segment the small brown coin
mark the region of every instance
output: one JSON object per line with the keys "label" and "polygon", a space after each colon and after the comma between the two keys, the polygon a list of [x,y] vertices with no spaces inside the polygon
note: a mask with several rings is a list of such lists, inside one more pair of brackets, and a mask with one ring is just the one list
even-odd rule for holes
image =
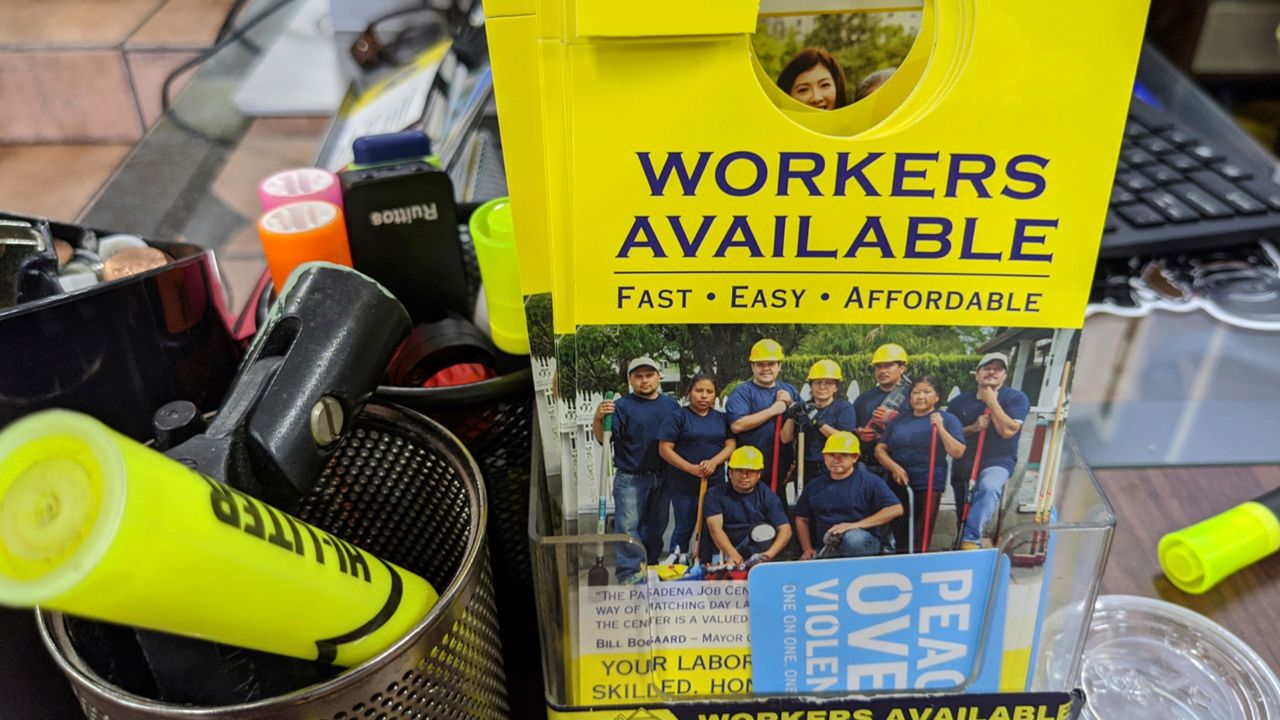
{"label": "small brown coin", "polygon": [[169,261],[169,257],[158,249],[148,247],[144,248],[124,248],[117,251],[104,261],[101,277],[103,281],[109,281],[133,275],[162,266]]}
{"label": "small brown coin", "polygon": [[54,244],[58,266],[61,267],[71,260],[74,255],[74,250],[72,245],[66,241],[54,238]]}

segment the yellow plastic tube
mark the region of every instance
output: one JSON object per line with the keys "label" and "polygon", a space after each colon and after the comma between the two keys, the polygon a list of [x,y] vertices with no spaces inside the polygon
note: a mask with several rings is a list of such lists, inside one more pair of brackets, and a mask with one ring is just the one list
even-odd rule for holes
{"label": "yellow plastic tube", "polygon": [[426,615],[439,597],[427,581],[195,471],[110,429],[93,418],[69,411],[51,410],[29,416],[0,431],[0,605],[42,608],[301,658],[349,666],[368,660],[400,639]]}
{"label": "yellow plastic tube", "polygon": [[497,347],[510,354],[524,355],[529,353],[529,344],[510,198],[503,197],[492,200],[482,205],[472,214],[469,225],[470,232],[476,251],[483,284],[492,339]]}
{"label": "yellow plastic tube", "polygon": [[1158,558],[1164,573],[1173,584],[1183,591],[1195,594],[1203,593],[1231,574],[1280,550],[1280,488],[1251,501],[1243,503],[1210,518],[1162,537],[1158,545]]}

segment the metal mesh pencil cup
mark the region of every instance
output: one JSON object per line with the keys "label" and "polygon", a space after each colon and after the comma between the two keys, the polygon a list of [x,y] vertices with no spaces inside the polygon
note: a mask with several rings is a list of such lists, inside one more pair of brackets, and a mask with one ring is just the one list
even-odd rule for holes
{"label": "metal mesh pencil cup", "polygon": [[450,387],[419,388],[379,387],[377,397],[421,412],[444,425],[459,438],[481,465],[488,505],[486,536],[492,556],[497,608],[502,621],[502,645],[507,665],[525,670],[509,679],[508,691],[513,707],[545,702],[537,634],[528,630],[538,623],[528,531],[530,467],[533,441],[533,381],[527,358],[506,356],[516,369],[499,364],[506,373],[482,382]]}
{"label": "metal mesh pencil cup", "polygon": [[42,611],[39,621],[42,638],[69,681],[90,720],[149,720],[161,718],[198,718],[284,720],[418,720],[507,719],[508,704],[487,546],[484,531],[487,506],[479,469],[470,454],[452,434],[426,416],[392,405],[370,403],[310,494],[303,501],[298,516],[417,574],[442,590],[440,600],[411,632],[373,659],[319,684],[255,702],[221,707],[194,707],[159,702],[119,688],[110,676],[110,661],[81,654],[72,640],[66,616]]}

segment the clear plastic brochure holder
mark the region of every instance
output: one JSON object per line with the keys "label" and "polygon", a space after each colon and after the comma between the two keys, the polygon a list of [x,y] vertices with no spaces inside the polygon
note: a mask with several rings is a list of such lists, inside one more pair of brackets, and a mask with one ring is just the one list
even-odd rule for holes
{"label": "clear plastic brochure holder", "polygon": [[[783,712],[818,708],[825,718],[913,718],[911,709],[936,708],[931,718],[970,720],[1077,717],[1084,700],[1079,690],[1080,660],[1115,527],[1115,514],[1072,439],[1063,437],[1056,472],[1044,473],[1028,503],[1028,489],[1004,496],[993,549],[951,552],[951,538],[939,539],[926,557],[897,555],[853,559],[773,562],[752,570],[750,581],[724,573],[712,579],[667,579],[680,568],[648,568],[643,583],[620,584],[613,567],[619,553],[643,555],[639,542],[623,534],[555,534],[540,458],[535,457],[530,528],[549,712],[551,718],[606,717],[739,718],[792,717]],[[879,576],[912,576],[912,563],[930,563],[913,589],[920,603],[859,626],[846,625],[825,644],[813,640],[829,617],[787,612],[805,603],[804,572],[822,572],[847,579],[851,585]],[[988,568],[965,610],[969,643],[927,637],[944,625],[959,632],[961,611],[926,604],[929,577],[947,577],[964,563]],[[846,642],[869,650],[844,650],[841,681],[827,687],[812,675],[832,670],[820,654]],[[767,567],[785,589],[795,573],[794,596],[781,592],[780,606],[756,588],[771,589],[762,571]],[[881,607],[894,600],[894,591],[864,587],[862,599]],[[903,675],[894,676],[893,663],[875,663],[899,652],[903,654]],[[810,601],[831,586],[810,582]],[[842,586],[838,606],[855,597]],[[747,604],[748,588],[762,595]],[[957,587],[939,583],[943,595]],[[863,685],[852,687],[858,673]],[[1026,472],[1040,474],[1031,463]]]}

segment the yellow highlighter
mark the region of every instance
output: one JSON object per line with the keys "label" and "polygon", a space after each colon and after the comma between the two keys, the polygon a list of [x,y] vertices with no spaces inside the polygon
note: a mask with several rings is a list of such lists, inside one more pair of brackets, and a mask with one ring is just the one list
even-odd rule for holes
{"label": "yellow highlighter", "polygon": [[1243,503],[1196,524],[1161,537],[1158,547],[1159,562],[1169,580],[1181,590],[1195,594],[1206,592],[1224,578],[1280,549],[1280,487],[1251,501]]}
{"label": "yellow highlighter", "polygon": [[46,609],[343,666],[359,664],[394,644],[424,618],[439,597],[426,580],[372,555],[331,534],[288,515],[115,432],[93,418],[69,411],[49,410],[25,418],[0,431],[0,605]]}

